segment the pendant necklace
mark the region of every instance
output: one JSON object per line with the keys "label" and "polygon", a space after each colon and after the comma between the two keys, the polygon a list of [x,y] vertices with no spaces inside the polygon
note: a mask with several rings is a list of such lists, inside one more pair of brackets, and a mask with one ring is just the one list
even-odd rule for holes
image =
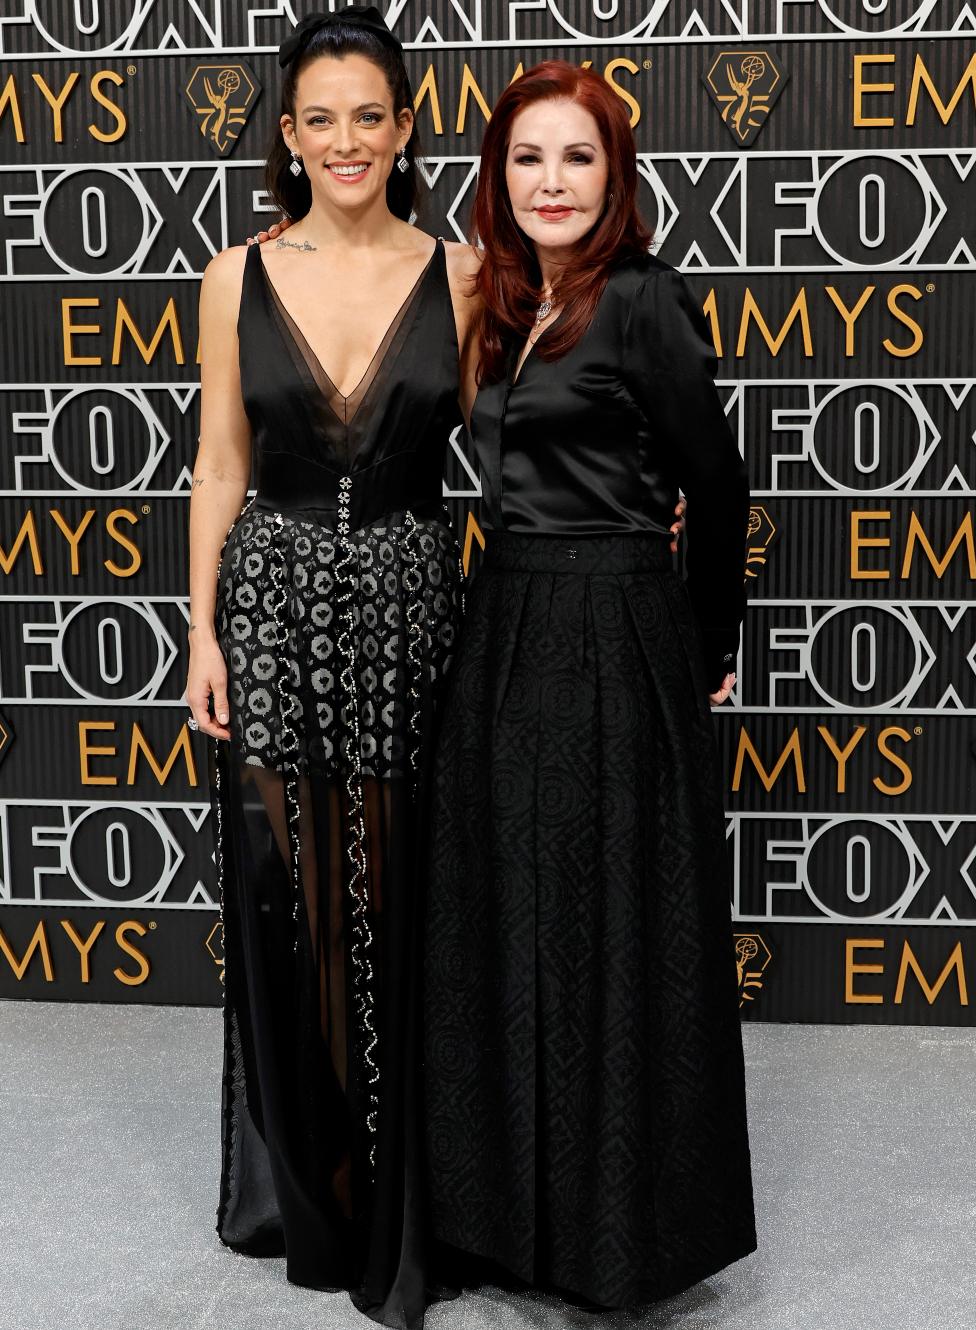
{"label": "pendant necklace", "polygon": [[535,324],[537,325],[543,321],[551,312],[552,308],[551,293],[550,297],[544,298],[537,310],[535,317]]}

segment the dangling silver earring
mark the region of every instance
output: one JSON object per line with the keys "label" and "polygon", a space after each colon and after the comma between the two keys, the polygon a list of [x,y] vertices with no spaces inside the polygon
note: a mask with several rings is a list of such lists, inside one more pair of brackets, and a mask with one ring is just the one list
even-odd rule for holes
{"label": "dangling silver earring", "polygon": [[303,170],[302,162],[299,154],[295,150],[291,150],[292,161],[289,167],[290,172],[297,177],[301,175]]}
{"label": "dangling silver earring", "polygon": [[607,199],[608,205],[612,204],[614,200],[614,196],[612,192],[610,192]]}
{"label": "dangling silver earring", "polygon": [[404,173],[408,170],[410,165],[405,153],[405,150],[402,149],[398,152],[396,165],[400,172]]}

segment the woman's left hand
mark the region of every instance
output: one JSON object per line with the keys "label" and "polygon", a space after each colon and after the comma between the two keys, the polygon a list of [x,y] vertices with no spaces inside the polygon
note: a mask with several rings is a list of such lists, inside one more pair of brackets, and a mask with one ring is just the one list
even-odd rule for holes
{"label": "woman's left hand", "polygon": [[290,218],[283,217],[266,230],[259,231],[255,236],[246,238],[246,244],[249,246],[256,243],[261,245],[271,239],[276,238],[293,224]]}
{"label": "woman's left hand", "polygon": [[678,539],[685,529],[685,518],[684,516],[687,505],[686,499],[682,496],[679,500],[675,510],[678,520],[672,524],[670,528],[672,535],[670,546],[672,553],[676,553]]}
{"label": "woman's left hand", "polygon": [[720,705],[725,702],[730,695],[736,681],[736,674],[730,673],[725,676],[722,686],[717,692],[709,694],[709,699],[712,705]]}

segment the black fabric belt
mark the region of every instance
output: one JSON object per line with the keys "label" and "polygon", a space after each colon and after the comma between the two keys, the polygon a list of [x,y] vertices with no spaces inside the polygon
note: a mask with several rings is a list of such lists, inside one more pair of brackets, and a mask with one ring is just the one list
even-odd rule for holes
{"label": "black fabric belt", "polygon": [[485,533],[486,543],[483,567],[491,571],[530,572],[593,575],[597,574],[618,575],[669,570],[674,564],[669,537],[636,533],[566,537],[518,534],[509,532],[490,531]]}

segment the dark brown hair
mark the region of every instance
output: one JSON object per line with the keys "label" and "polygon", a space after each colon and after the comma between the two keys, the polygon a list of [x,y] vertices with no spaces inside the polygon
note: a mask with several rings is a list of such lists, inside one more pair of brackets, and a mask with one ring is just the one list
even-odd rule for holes
{"label": "dark brown hair", "polygon": [[[325,56],[341,58],[351,54],[360,54],[372,61],[385,75],[396,117],[405,108],[413,109],[413,94],[401,51],[397,44],[385,41],[366,27],[338,20],[327,24],[314,33],[302,53],[285,67],[281,91],[281,114],[294,118],[296,85],[301,71],[316,59]],[[266,187],[273,200],[287,216],[297,220],[309,212],[312,198],[309,178],[304,172],[297,177],[290,172],[291,155],[276,123],[266,165]],[[409,221],[419,205],[417,159],[421,156],[416,120],[405,150],[408,170],[393,169],[386,186],[388,208],[396,217]]]}
{"label": "dark brown hair", "polygon": [[580,242],[572,264],[562,275],[552,301],[563,305],[563,315],[535,348],[541,360],[557,360],[576,344],[591,321],[613,266],[626,257],[647,251],[652,235],[641,219],[636,206],[637,175],[635,146],[626,107],[598,73],[560,61],[546,61],[530,69],[502,93],[485,133],[472,220],[472,243],[481,243],[485,254],[475,283],[484,303],[479,329],[479,378],[490,383],[504,377],[508,342],[514,337],[524,339],[532,328],[540,301],[541,274],[534,246],[515,221],[505,179],[505,165],[514,118],[528,106],[544,100],[571,99],[585,108],[596,120],[609,165],[606,206],[599,220]]}

